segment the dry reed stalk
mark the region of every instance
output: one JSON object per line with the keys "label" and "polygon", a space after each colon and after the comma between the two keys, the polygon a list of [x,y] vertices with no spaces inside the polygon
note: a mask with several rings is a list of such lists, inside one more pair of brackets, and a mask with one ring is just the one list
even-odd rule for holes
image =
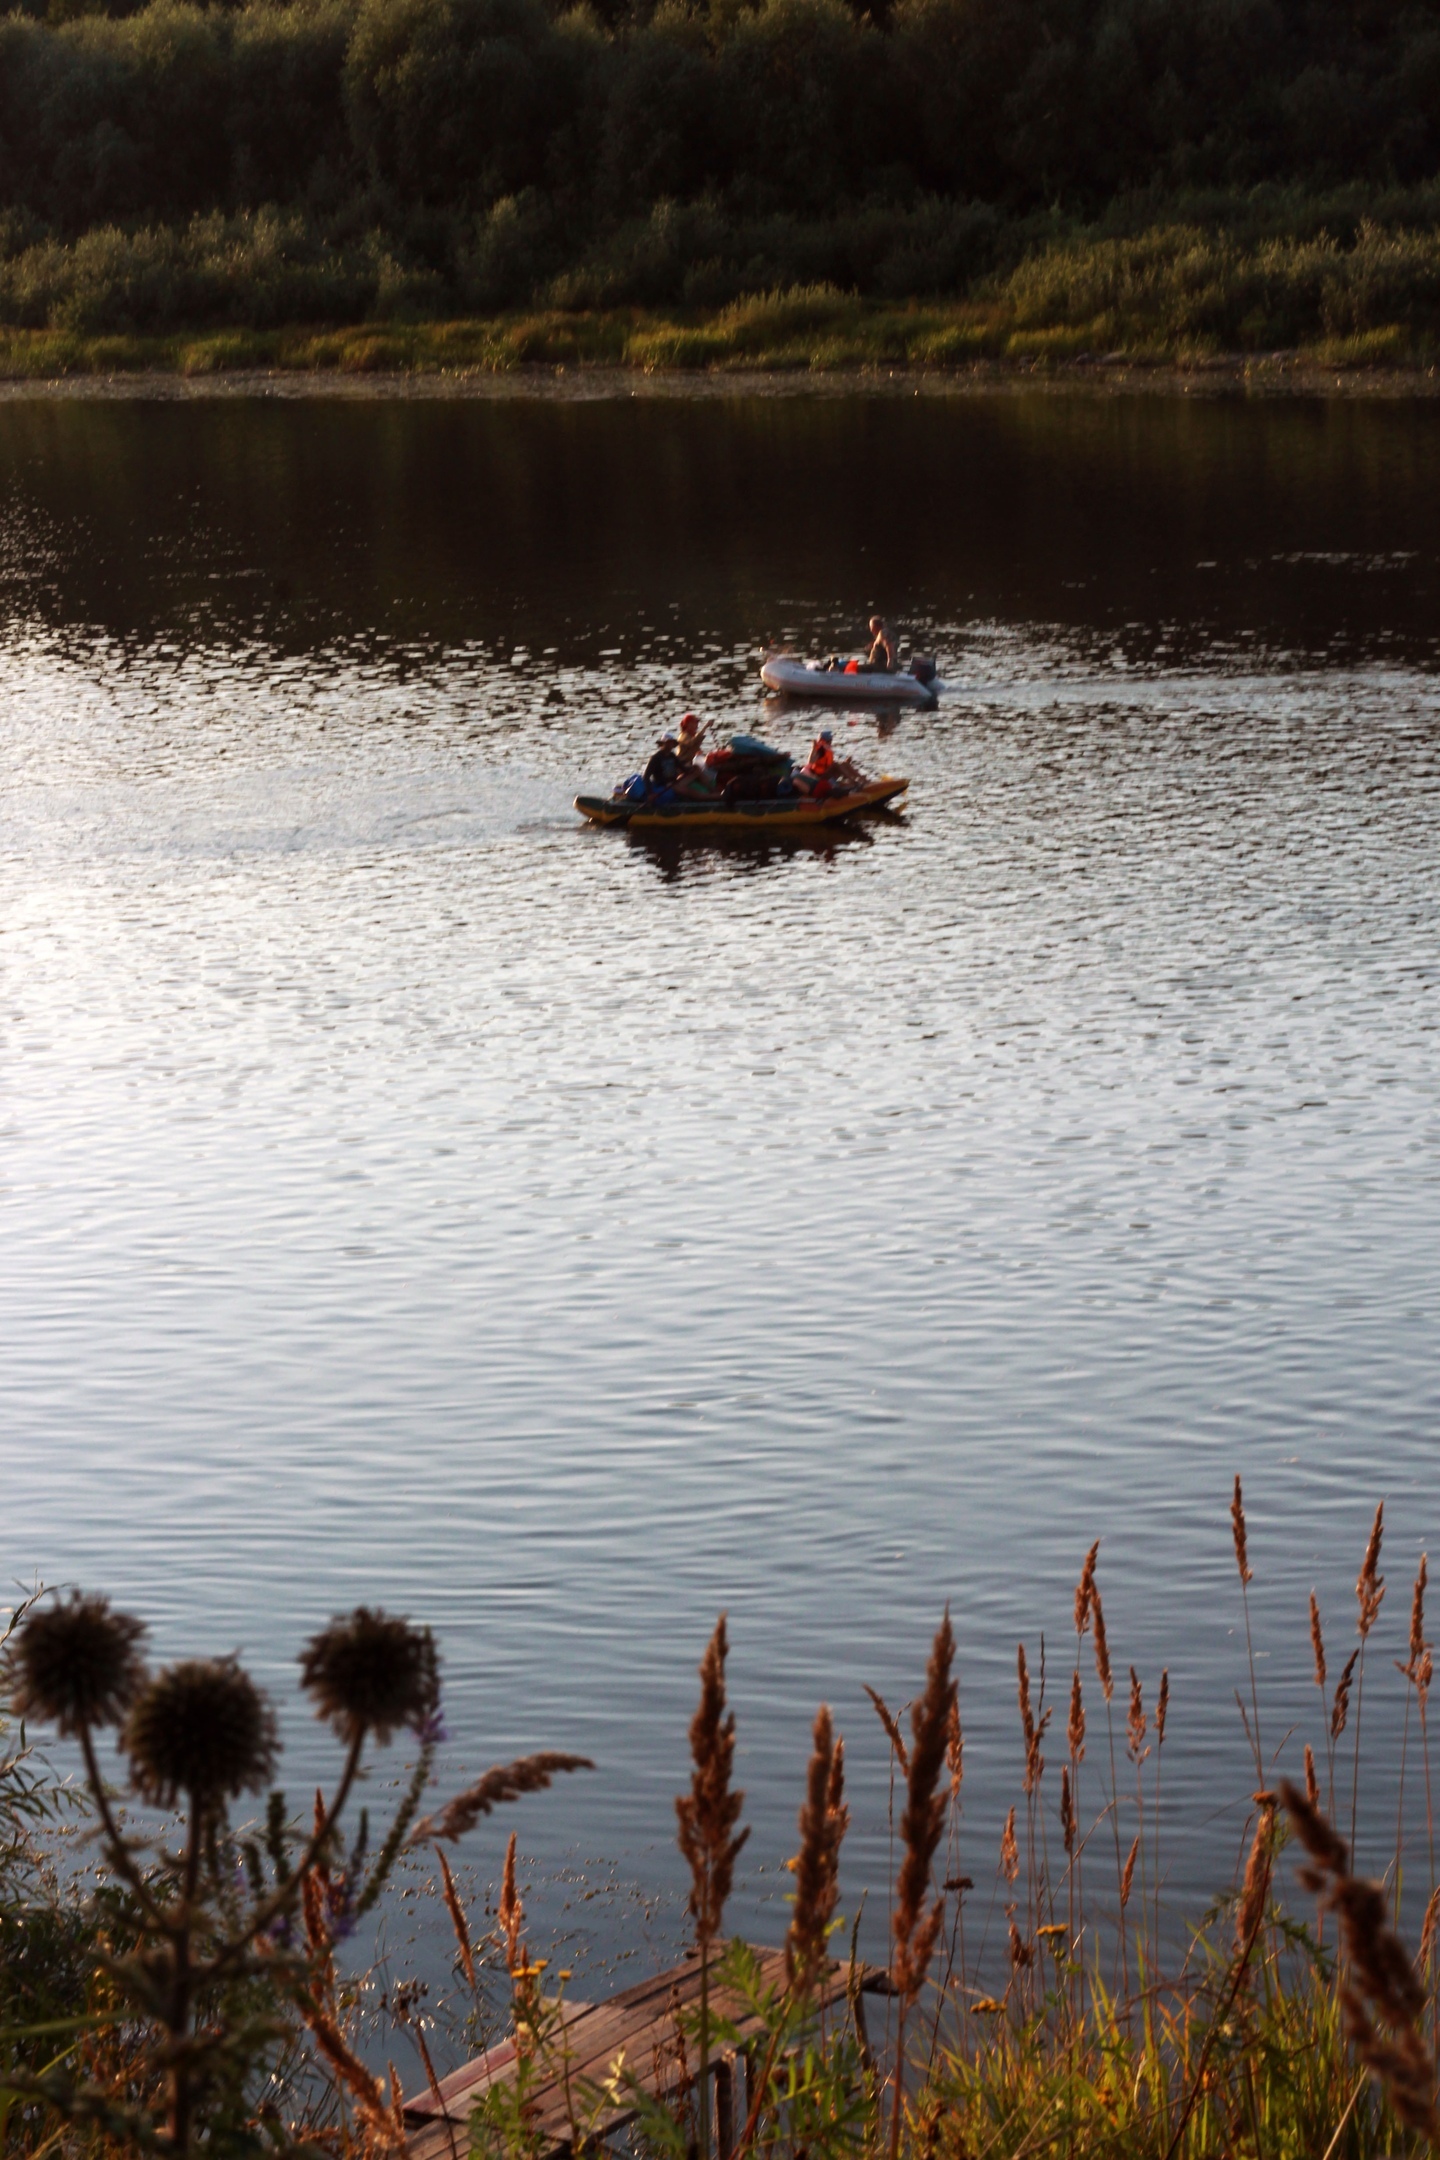
{"label": "dry reed stalk", "polygon": [[1079,1800],[1078,1764],[1084,1759],[1085,1720],[1080,1681],[1080,1648],[1083,1637],[1090,1625],[1095,1594],[1095,1576],[1100,1540],[1093,1542],[1086,1555],[1076,1589],[1074,1601],[1074,1625],[1076,1633],[1076,1658],[1073,1676],[1067,1738],[1070,1751],[1073,1795],[1078,1816]]}
{"label": "dry reed stalk", "polygon": [[[1416,1690],[1421,1727],[1422,1757],[1425,1777],[1427,1840],[1430,1882],[1436,1884],[1434,1814],[1428,1734],[1428,1697],[1433,1674],[1432,1652],[1428,1644],[1421,1657],[1417,1671]],[[1440,2052],[1440,1990],[1432,1993],[1432,2020],[1436,2049]],[[1432,1904],[1436,1893],[1432,1889]]]}
{"label": "dry reed stalk", "polygon": [[786,1942],[787,1975],[794,1994],[808,1998],[827,1963],[829,1934],[838,1900],[840,1849],[850,1817],[844,1802],[844,1739],[834,1736],[830,1711],[822,1704],[815,1719],[805,1801],[799,1813],[800,1851],[790,1865],[795,1877],[795,1899]]}
{"label": "dry reed stalk", "polygon": [[382,2082],[375,2078],[349,2047],[335,2019],[326,2006],[303,1993],[297,1998],[302,2017],[344,2090],[349,2094],[359,2121],[367,2133],[369,2151],[404,2160],[407,2133],[403,2118],[403,2097],[394,2064],[390,2064],[391,2090],[388,2099]]}
{"label": "dry reed stalk", "polygon": [[1032,1705],[1029,1677],[1025,1650],[1022,1642],[1017,1648],[1018,1700],[1025,1741],[1025,1769],[1022,1789],[1027,1795],[1034,1790],[1035,1766],[1038,1755],[1039,1742]]}
{"label": "dry reed stalk", "polygon": [[513,1978],[523,1969],[526,1961],[521,1935],[525,1910],[517,1888],[515,1868],[517,1841],[516,1833],[512,1832],[508,1839],[502,1877],[502,1888],[497,1910],[497,1918],[505,1943],[507,1969]]}
{"label": "dry reed stalk", "polygon": [[[1140,1855],[1145,1817],[1142,1769],[1151,1751],[1147,1741],[1149,1723],[1144,1709],[1141,1683],[1136,1670],[1132,1665],[1129,1669],[1130,1686],[1126,1725],[1126,1748],[1135,1770],[1137,1813],[1140,1832],[1135,1839],[1122,1883],[1122,1914],[1128,1901],[1130,1880],[1133,1876],[1136,1859]],[[1141,1880],[1141,1926],[1143,1962],[1148,1962],[1148,1945],[1143,1942],[1148,1904],[1143,1866]]]}
{"label": "dry reed stalk", "polygon": [[555,1775],[595,1768],[593,1760],[575,1755],[546,1751],[489,1769],[474,1785],[449,1800],[436,1814],[424,1817],[412,1828],[406,1843],[411,1847],[438,1839],[460,1839],[496,1807],[532,1792],[547,1789]]}
{"label": "dry reed stalk", "polygon": [[1384,1578],[1378,1573],[1383,1535],[1383,1501],[1377,1507],[1356,1587],[1359,1610],[1357,1629],[1363,1642],[1371,1631],[1385,1594]]}
{"label": "dry reed stalk", "polygon": [[1263,1782],[1264,1774],[1258,1706],[1258,1693],[1248,1601],[1248,1587],[1254,1576],[1248,1562],[1248,1539],[1241,1480],[1237,1473],[1235,1479],[1230,1513],[1233,1539],[1242,1592],[1242,1604],[1244,1614],[1253,1724],[1252,1746],[1255,1758],[1257,1782]]}
{"label": "dry reed stalk", "polygon": [[1133,1842],[1125,1862],[1120,1883],[1120,1904],[1122,1913],[1128,1905],[1140,1846],[1138,1834]]}
{"label": "dry reed stalk", "polygon": [[1430,1895],[1424,1914],[1417,1963],[1419,1970],[1425,1972],[1433,1959],[1437,1927],[1440,1922],[1440,1885]]}
{"label": "dry reed stalk", "polygon": [[1424,1603],[1428,1577],[1428,1558],[1422,1551],[1412,1592],[1407,1659],[1395,1663],[1407,1682],[1398,1786],[1394,1876],[1394,1916],[1398,1925],[1403,1891],[1404,1857],[1404,1806],[1412,1691],[1418,1688],[1419,1669],[1428,1649],[1424,1632]]}
{"label": "dry reed stalk", "polygon": [[1320,1804],[1320,1793],[1313,1752],[1310,1744],[1306,1742],[1304,1750],[1304,1764],[1307,1800],[1312,1807],[1318,1808]]}
{"label": "dry reed stalk", "polygon": [[900,1822],[903,1853],[896,1889],[892,1977],[902,1999],[912,1999],[923,1982],[943,1913],[943,1898],[925,1913],[933,1858],[944,1828],[944,1803],[936,1792],[945,1758],[946,1737],[957,1694],[951,1670],[955,1648],[948,1610],[934,1639],[924,1691],[912,1710],[912,1739],[905,1808]]}
{"label": "dry reed stalk", "polygon": [[[332,1935],[327,1916],[328,1875],[319,1865],[306,1869],[301,1884],[301,1905],[310,1960],[308,1972],[294,1994],[295,2006],[335,2076],[339,2091],[348,2094],[373,2151],[402,2160],[406,2132],[401,2117],[400,2088],[392,2065],[391,2097],[351,2049],[339,2023],[334,2001],[336,1976]],[[323,1800],[317,1794],[317,1807],[321,1822],[326,1821]]]}
{"label": "dry reed stalk", "polygon": [[1157,1971],[1160,1952],[1160,1886],[1161,1764],[1170,1696],[1169,1676],[1168,1668],[1162,1669],[1155,1714],[1156,1760],[1154,1798],[1154,1828],[1152,1861],[1153,1895],[1154,1956]]}
{"label": "dry reed stalk", "polygon": [[[1355,1670],[1361,1652],[1357,1649],[1351,1653],[1342,1670],[1333,1693],[1330,1720],[1327,1736],[1328,1768],[1328,1802],[1332,1813],[1335,1807],[1335,1785],[1334,1768],[1336,1744],[1347,1728],[1350,1697]],[[1323,1941],[1324,1916],[1322,1911],[1319,1935]]]}
{"label": "dry reed stalk", "polygon": [[[1077,1904],[1083,1909],[1082,1854],[1078,1839],[1079,1803],[1079,1767],[1085,1756],[1086,1721],[1079,1661],[1080,1640],[1088,1621],[1098,1540],[1087,1555],[1075,1596],[1077,1642],[1066,1731],[1069,1761],[1064,1798],[1068,1798],[1070,1841],[1065,1845],[1068,1858],[1067,1874],[1068,1926],[1071,1941],[1075,1936]],[[1075,2014],[1079,1987],[1072,1988],[1072,2020]]]}
{"label": "dry reed stalk", "polygon": [[1090,1606],[1095,1636],[1095,1656],[1097,1673],[1106,1705],[1110,1704],[1113,1696],[1113,1679],[1102,1603],[1097,1589],[1092,1582],[1090,1598]]}
{"label": "dry reed stalk", "polygon": [[[544,1961],[532,1962],[523,1939],[524,1909],[516,1881],[516,1834],[512,1832],[507,1844],[497,1916],[504,1942],[507,1968],[512,1981],[512,2013],[517,2057],[522,2064],[531,2058],[539,2032],[541,2007],[537,1984]],[[528,2129],[528,2110],[533,2103],[524,2103]]]}
{"label": "dry reed stalk", "polygon": [[1130,1690],[1127,1717],[1127,1750],[1137,1768],[1150,1753],[1149,1747],[1145,1744],[1149,1727],[1143,1707],[1142,1686],[1134,1666],[1129,1668]]}
{"label": "dry reed stalk", "polygon": [[301,1886],[301,1902],[308,1946],[314,1959],[322,1959],[328,1956],[331,1946],[331,1938],[325,1915],[325,1886],[318,1869],[311,1869],[306,1873]]}
{"label": "dry reed stalk", "polygon": [[1089,1623],[1094,1589],[1095,1573],[1100,1540],[1096,1540],[1087,1553],[1075,1594],[1074,1613],[1074,1625],[1077,1637],[1083,1636]]}
{"label": "dry reed stalk", "polygon": [[701,1695],[689,1732],[693,1768],[690,1793],[676,1798],[679,1848],[692,1871],[688,1909],[695,1924],[701,1966],[699,2086],[702,2154],[709,2154],[709,1962],[711,1946],[720,1932],[724,1907],[732,1887],[735,1861],[749,1836],[748,1828],[735,1833],[745,1794],[731,1788],[736,1725],[726,1706],[725,1671],[728,1647],[725,1613],[721,1613],[700,1665]]}
{"label": "dry reed stalk", "polygon": [[1424,1631],[1424,1601],[1428,1578],[1428,1556],[1422,1552],[1412,1593],[1409,1633],[1408,1658],[1403,1670],[1413,1683],[1416,1678],[1419,1666],[1427,1646]]}
{"label": "dry reed stalk", "polygon": [[1247,1527],[1244,1513],[1241,1480],[1238,1473],[1235,1477],[1231,1509],[1232,1534],[1239,1573],[1242,1586],[1247,1586],[1253,1578],[1253,1573],[1248,1564],[1247,1549]]}
{"label": "dry reed stalk", "polygon": [[473,1995],[477,1992],[477,1977],[467,1918],[443,1850],[437,1845],[435,1849],[442,1875],[444,1901],[451,1920],[467,1982]]}
{"label": "dry reed stalk", "polygon": [[1036,1849],[1036,1814],[1038,1789],[1045,1766],[1040,1744],[1052,1713],[1043,1707],[1044,1679],[1044,1649],[1042,1636],[1041,1663],[1041,1705],[1038,1717],[1032,1707],[1030,1683],[1024,1646],[1019,1644],[1017,1651],[1018,1699],[1025,1741],[1025,1762],[1021,1786],[1027,1802],[1027,1835],[1029,1920],[1032,1929],[1038,1924],[1040,1913],[1037,1907],[1039,1878]]}
{"label": "dry reed stalk", "polygon": [[1273,1855],[1273,1832],[1276,1812],[1275,1795],[1268,1793],[1257,1795],[1260,1812],[1249,1854],[1236,1914],[1236,1951],[1239,1956],[1254,1942],[1263,1923]]}
{"label": "dry reed stalk", "polygon": [[891,2160],[897,2160],[903,2115],[904,2031],[907,2011],[922,1987],[944,1919],[944,1895],[929,1903],[932,1863],[945,1826],[946,1802],[938,1788],[945,1763],[947,1738],[958,1695],[953,1673],[954,1637],[947,1608],[933,1642],[923,1693],[912,1709],[912,1732],[905,1806],[901,1822],[902,1857],[896,1885],[893,1930],[892,1982],[898,1997],[894,2101],[891,2126]]}
{"label": "dry reed stalk", "polygon": [[[964,1773],[964,1735],[959,1711],[958,1696],[948,1725],[946,1743],[946,1766],[948,1773],[948,1829],[944,1888],[946,1892],[973,1887],[972,1879],[959,1873],[960,1859],[961,1796]],[[930,2058],[932,2068],[939,2045],[944,2010],[951,1997],[951,1986],[958,1958],[962,1972],[965,1967],[964,1944],[964,1897],[957,1895],[953,1909],[953,1922],[947,1935],[945,1976],[938,1988]]]}
{"label": "dry reed stalk", "polygon": [[958,1802],[963,1782],[963,1760],[964,1740],[958,1705],[958,1694],[947,1733],[946,1762],[950,1777],[950,1798],[953,1804]]}
{"label": "dry reed stalk", "polygon": [[1388,1924],[1384,1890],[1351,1874],[1348,1849],[1323,1814],[1288,1782],[1280,1790],[1295,1835],[1311,1859],[1300,1871],[1300,1882],[1337,1916],[1346,1967],[1341,1983],[1341,2006],[1347,2038],[1372,2076],[1382,2083],[1401,2122],[1436,2143],[1440,2143],[1440,2118],[1435,2105],[1435,2061],[1418,2028],[1426,2000],[1402,1941]]}
{"label": "dry reed stalk", "polygon": [[1365,1666],[1365,1647],[1385,1596],[1385,1585],[1379,1569],[1383,1531],[1383,1505],[1382,1501],[1377,1507],[1356,1586],[1358,1608],[1357,1629],[1360,1639],[1360,1654],[1357,1680],[1353,1750],[1350,1844],[1355,1849],[1358,1830],[1358,1786]]}
{"label": "dry reed stalk", "polygon": [[[410,2027],[421,2057],[431,2093],[443,2111],[444,2099],[439,2078],[424,2032],[422,2023],[417,2018]],[[460,2160],[459,2148],[454,2126],[447,2117],[446,2121],[451,2160]],[[392,2091],[399,2092],[398,2076],[393,2063],[390,2063]]]}
{"label": "dry reed stalk", "polygon": [[[431,2093],[443,2104],[444,2097],[441,2091],[438,2073],[420,2021],[416,2019],[411,2025],[411,2030],[421,2056]],[[391,2062],[390,2067],[392,2079],[398,2082],[395,2066]],[[452,2154],[456,2153],[456,2142],[452,2134],[450,2142]]]}
{"label": "dry reed stalk", "polygon": [[865,1691],[870,1698],[889,1740],[903,1776],[908,1775],[909,1767],[908,1753],[903,1736],[897,1722],[877,1691],[866,1683]]}
{"label": "dry reed stalk", "polygon": [[1069,1714],[1067,1724],[1067,1744],[1072,1765],[1078,1765],[1085,1757],[1085,1715],[1080,1677],[1078,1666],[1073,1674]]}
{"label": "dry reed stalk", "polygon": [[1334,1712],[1326,1694],[1328,1670],[1318,1602],[1313,1587],[1309,1595],[1310,1641],[1314,1663],[1315,1682],[1320,1692],[1325,1719],[1327,1755],[1327,1789],[1328,1805],[1334,1810],[1334,1736],[1331,1730]]}
{"label": "dry reed stalk", "polygon": [[700,1666],[701,1694],[689,1731],[693,1767],[690,1793],[675,1799],[680,1849],[692,1871],[688,1908],[700,1943],[707,1946],[716,1939],[733,1882],[734,1864],[749,1835],[748,1829],[734,1833],[745,1800],[743,1792],[730,1789],[735,1745],[735,1721],[726,1709],[725,1664],[728,1653],[726,1619],[721,1614]]}
{"label": "dry reed stalk", "polygon": [[1007,1816],[1002,1835],[1000,1850],[1000,1870],[1005,1879],[1012,1884],[1019,1878],[1019,1854],[1015,1823],[1016,1819],[1016,1808],[1012,1805]]}
{"label": "dry reed stalk", "polygon": [[1078,1893],[1079,1823],[1069,1764],[1061,1767],[1060,1800],[1060,1817],[1063,1848],[1066,1858],[1067,1917],[1064,1932],[1072,1956],[1072,1971],[1067,1978],[1065,1993],[1070,2022],[1069,2048],[1072,2071],[1074,2063],[1074,2049],[1083,1997],[1083,1977],[1078,1960],[1073,1960],[1076,1937]]}
{"label": "dry reed stalk", "polygon": [[1262,1815],[1253,1840],[1240,1902],[1251,1924],[1242,1942],[1237,1925],[1237,1948],[1227,1987],[1212,2016],[1163,2160],[1176,2160],[1199,2094],[1206,2086],[1210,2056],[1219,2037],[1229,2029],[1229,2019],[1246,1980],[1264,1914],[1273,1842],[1270,1833],[1274,1818],[1274,1794],[1256,1795],[1262,1802]]}
{"label": "dry reed stalk", "polygon": [[[1122,1871],[1119,1824],[1119,1800],[1113,1717],[1114,1684],[1102,1601],[1092,1568],[1090,1576],[1088,1603],[1094,1634],[1095,1661],[1106,1709],[1107,1735],[1111,1782],[1109,1810],[1112,1822],[1117,1883],[1118,1887]],[[1125,1996],[1129,1996],[1128,1951],[1126,1932],[1123,1928],[1118,1931],[1118,1948],[1122,1962]]]}

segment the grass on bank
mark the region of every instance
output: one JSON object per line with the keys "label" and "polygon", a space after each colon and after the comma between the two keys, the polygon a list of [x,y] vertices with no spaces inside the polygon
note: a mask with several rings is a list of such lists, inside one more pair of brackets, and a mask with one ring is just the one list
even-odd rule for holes
{"label": "grass on bank", "polygon": [[825,285],[796,286],[736,301],[718,310],[543,309],[450,321],[374,321],[344,327],[93,333],[59,323],[47,329],[0,328],[0,375],[12,379],[159,371],[194,377],[246,370],[364,373],[504,372],[527,366],[714,371],[1045,366],[1089,361],[1197,368],[1223,360],[1286,361],[1332,370],[1431,366],[1440,350],[1440,230],[1394,231],[1364,224],[1350,246],[1327,235],[1253,242],[1196,226],[1172,225],[1128,236],[1060,241],[954,300],[875,301]]}
{"label": "grass on bank", "polygon": [[[1065,1653],[1017,1658],[1014,1799],[997,1837],[968,1818],[955,1641],[947,1612],[907,1718],[873,1696],[890,1754],[892,1847],[889,2014],[870,2057],[847,2015],[816,2010],[816,1978],[848,1938],[839,1910],[846,1805],[844,1742],[821,1706],[802,1789],[783,1985],[767,1989],[745,1944],[726,1944],[723,1921],[744,1831],[722,1617],[702,1664],[689,1790],[676,1803],[697,1955],[758,2022],[735,2160],[1371,2160],[1440,2147],[1436,2094],[1438,1884],[1427,1709],[1433,1671],[1422,1554],[1404,1629],[1394,1604],[1383,1628],[1382,1511],[1377,1511],[1356,1584],[1353,1631],[1328,1645],[1313,1595],[1308,1618],[1315,1693],[1261,1688],[1249,1627],[1250,1549],[1238,1478],[1230,1516],[1247,1655],[1239,1694],[1249,1809],[1235,1881],[1180,1939],[1166,1910],[1169,1679],[1112,1661],[1094,1545],[1081,1566]],[[230,1828],[232,1802],[269,1784],[279,1751],[270,1704],[234,1659],[148,1670],[140,1624],[92,1597],[27,1610],[12,1639],[6,1677],[13,1710],[80,1741],[103,1872],[98,1889],[45,1861],[44,1781],[21,1732],[0,1744],[0,2145],[19,2160],[405,2160],[400,2073],[373,2066],[404,2049],[406,2090],[433,2083],[442,2022],[472,2048],[507,2002],[520,2056],[515,2083],[491,2087],[455,2148],[455,2160],[539,2160],[532,2098],[542,2077],[565,2086],[573,2153],[599,2155],[598,2129],[617,2100],[639,2108],[641,2153],[684,2160],[712,2151],[705,2066],[737,2039],[706,2007],[676,2015],[675,2054],[690,2067],[663,2101],[649,2100],[622,2062],[594,2087],[569,2070],[562,2004],[526,1943],[512,1836],[492,1932],[477,1931],[437,1845],[584,1761],[547,1753],[495,1768],[432,1815],[418,1816],[441,1731],[436,1651],[427,1632],[364,1607],[319,1633],[302,1654],[302,1685],[345,1749],[344,1769],[308,1829],[273,1792],[259,1824]],[[454,2002],[425,2007],[394,1989],[386,2030],[364,2029],[346,1943],[405,1846],[436,1852],[456,1944]],[[1373,1809],[1361,1737],[1396,1669],[1404,1692],[1396,1810],[1387,1801],[1383,1884],[1350,1872],[1358,1819]],[[419,1746],[398,1811],[378,1849],[343,1817],[364,1752],[405,1726]],[[147,1847],[119,1824],[95,1748],[109,1728],[136,1792],[173,1817],[167,1837]],[[1396,1932],[1402,1901],[1419,1949]]]}

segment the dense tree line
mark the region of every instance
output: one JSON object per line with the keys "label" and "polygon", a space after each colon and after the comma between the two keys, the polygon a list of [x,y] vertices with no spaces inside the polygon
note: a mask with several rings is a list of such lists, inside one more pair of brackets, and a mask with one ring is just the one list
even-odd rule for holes
{"label": "dense tree line", "polygon": [[318,295],[345,263],[354,292],[390,280],[401,301],[489,305],[529,298],[718,299],[781,275],[824,276],[875,291],[953,291],[1004,254],[1005,237],[1148,198],[1232,205],[1252,190],[1416,189],[1440,171],[1440,0],[874,0],[869,13],[835,0],[583,0],[305,0],[76,12],[76,0],[35,0],[0,22],[0,254],[11,262],[101,231],[93,247],[209,250],[257,247],[298,275],[309,263]]}

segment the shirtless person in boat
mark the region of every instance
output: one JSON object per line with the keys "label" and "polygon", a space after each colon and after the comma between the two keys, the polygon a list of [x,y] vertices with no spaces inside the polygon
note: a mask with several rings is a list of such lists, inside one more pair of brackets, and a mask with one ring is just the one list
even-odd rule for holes
{"label": "shirtless person in boat", "polygon": [[862,672],[893,672],[896,667],[896,648],[887,626],[883,619],[876,615],[870,618],[868,626],[872,641],[866,660],[862,665]]}
{"label": "shirtless person in boat", "polygon": [[871,643],[865,658],[857,661],[853,657],[847,660],[838,655],[832,655],[822,663],[825,671],[850,673],[895,672],[897,660],[895,643],[884,620],[877,615],[870,617],[868,627]]}

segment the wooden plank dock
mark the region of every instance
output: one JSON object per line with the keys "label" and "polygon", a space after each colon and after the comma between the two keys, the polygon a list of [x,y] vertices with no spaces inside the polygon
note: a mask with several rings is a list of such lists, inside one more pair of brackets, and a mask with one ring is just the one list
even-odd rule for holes
{"label": "wooden plank dock", "polygon": [[[556,2159],[570,2151],[572,2126],[578,2118],[593,2139],[620,2132],[635,2120],[639,2109],[620,2094],[598,2099],[622,2056],[625,2072],[655,2098],[673,2096],[694,2078],[698,2064],[680,2036],[677,2014],[697,2009],[701,1984],[700,1960],[692,1955],[681,1965],[662,1972],[597,2005],[565,2003],[561,2025],[547,2041],[530,2095],[532,2131],[537,2152]],[[468,2119],[489,2089],[514,2082],[519,2062],[514,2034],[404,2104],[409,2160],[468,2160]],[[712,1959],[710,1989],[711,2015],[738,2033],[711,2061],[718,2160],[728,2160],[735,2141],[737,2103],[749,2114],[752,2065],[745,2042],[759,2039],[764,2027],[735,1992],[717,1984]],[[852,2000],[859,2045],[869,2052],[862,1997],[890,1991],[889,1975],[881,1968],[836,1962],[814,1993],[821,2010]],[[785,1952],[756,1947],[762,1989],[784,1988]]]}

